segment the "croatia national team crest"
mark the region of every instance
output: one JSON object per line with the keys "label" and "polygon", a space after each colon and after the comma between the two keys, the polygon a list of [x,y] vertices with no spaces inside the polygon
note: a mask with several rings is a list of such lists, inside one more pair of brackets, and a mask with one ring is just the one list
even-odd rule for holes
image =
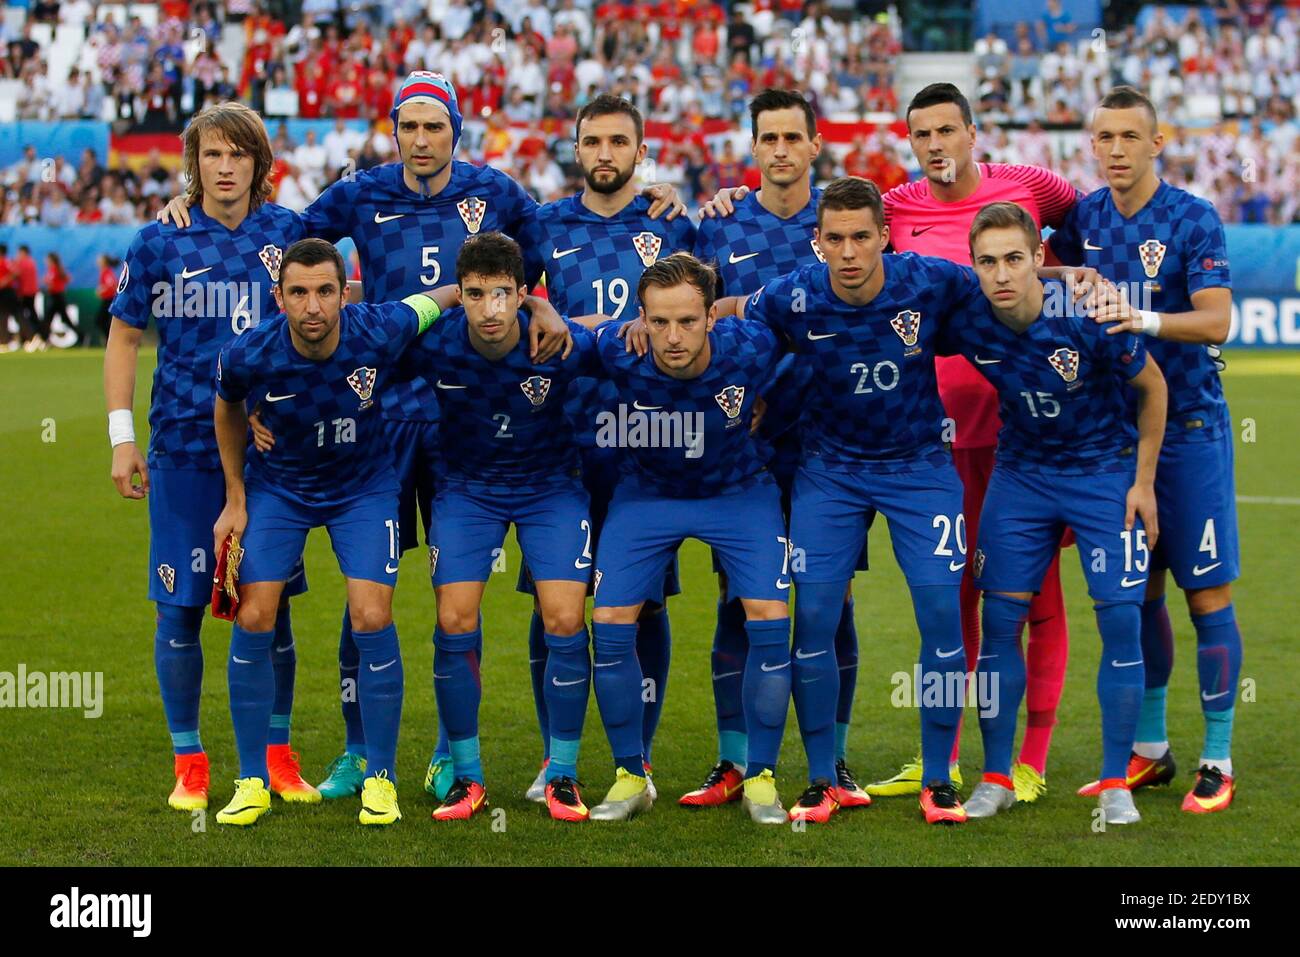
{"label": "croatia national team crest", "polygon": [[810,243],[812,250],[820,263],[824,263],[826,262],[824,254],[821,251],[816,239],[812,239]]}
{"label": "croatia national team crest", "polygon": [[429,545],[429,570],[431,577],[435,574],[440,551],[436,545]]}
{"label": "croatia national team crest", "polygon": [[593,583],[593,594],[597,591],[601,583],[603,576],[602,570],[598,569],[594,572]]}
{"label": "croatia national team crest", "polygon": [[369,367],[360,367],[347,377],[347,382],[361,400],[360,411],[368,408],[372,403],[371,398],[377,375],[377,370]]}
{"label": "croatia national team crest", "polygon": [[898,313],[890,322],[891,326],[907,348],[904,354],[908,356],[918,354],[922,349],[917,345],[921,318],[921,313],[910,310],[905,310]]}
{"label": "croatia national team crest", "polygon": [[283,252],[279,247],[272,244],[266,244],[259,253],[259,258],[267,269],[272,281],[278,283]]}
{"label": "croatia national team crest", "polygon": [[456,207],[469,233],[473,235],[478,233],[482,225],[487,206],[486,202],[478,197],[468,197],[458,202]]}
{"label": "croatia national team crest", "polygon": [[548,395],[552,380],[541,376],[533,376],[520,383],[520,388],[527,397],[534,408],[542,406]]}
{"label": "croatia national team crest", "polygon": [[635,236],[632,241],[635,249],[646,268],[652,266],[656,261],[662,245],[662,239],[649,231],[643,231]]}
{"label": "croatia national team crest", "polygon": [[174,593],[175,577],[175,571],[173,567],[164,563],[158,567],[157,572],[164,586],[169,594]]}
{"label": "croatia national team crest", "polygon": [[739,416],[744,402],[745,388],[741,386],[729,385],[716,395],[715,399],[723,412],[727,415],[729,420],[726,427],[730,428],[740,422]]}
{"label": "croatia national team crest", "polygon": [[1138,247],[1141,263],[1148,278],[1157,278],[1166,251],[1166,245],[1155,239],[1149,239]]}
{"label": "croatia national team crest", "polygon": [[974,553],[973,558],[973,573],[976,578],[981,577],[985,564],[985,554],[981,549],[977,548]]}
{"label": "croatia national team crest", "polygon": [[1072,383],[1076,381],[1079,369],[1079,355],[1077,351],[1062,347],[1058,349],[1047,358],[1052,366],[1061,376],[1065,382]]}

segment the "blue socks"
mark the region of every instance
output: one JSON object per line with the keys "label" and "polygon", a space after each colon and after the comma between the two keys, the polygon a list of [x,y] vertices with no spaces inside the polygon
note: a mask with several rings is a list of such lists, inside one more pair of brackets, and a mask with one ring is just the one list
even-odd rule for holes
{"label": "blue socks", "polygon": [[[921,639],[919,662],[923,686],[914,690],[914,698],[919,703],[923,773],[923,786],[935,782],[949,783],[949,763],[965,699],[966,667],[962,634],[959,585],[912,586],[911,591],[915,616]],[[936,681],[942,691],[936,704],[925,691]]]}
{"label": "blue socks", "polygon": [[290,725],[293,702],[296,671],[296,654],[289,607],[287,605],[278,611],[275,626],[271,657],[274,680],[274,697],[270,725],[269,743],[273,745],[288,745],[290,737]]}
{"label": "blue socks", "polygon": [[155,666],[165,714],[174,752],[178,755],[198,753],[203,751],[199,733],[199,720],[203,665],[200,631],[205,609],[201,607],[187,607],[158,603],[154,649]]}
{"label": "blue socks", "polygon": [[1166,693],[1174,661],[1173,632],[1165,596],[1144,601],[1141,610],[1141,643],[1145,672],[1145,687],[1135,741],[1157,744],[1167,741],[1166,717]]}
{"label": "blue socks", "polygon": [[465,779],[484,784],[478,741],[478,715],[481,698],[480,664],[478,650],[481,646],[482,636],[481,628],[463,634],[446,634],[440,627],[435,629],[434,682],[441,737],[445,733],[449,744],[449,753],[453,761],[455,779]]}
{"label": "blue socks", "polygon": [[[1229,606],[1205,615],[1191,616],[1197,635],[1199,688],[1206,728],[1205,741],[1201,756],[1202,762],[1229,762],[1237,690],[1239,682],[1243,649],[1233,606]],[[1227,773],[1231,773],[1229,763]]]}
{"label": "blue socks", "polygon": [[237,624],[232,629],[230,657],[228,664],[229,702],[240,767],[239,778],[257,777],[269,786],[269,776],[266,760],[270,719],[274,694],[274,678],[271,660],[271,648],[275,631],[247,632]]}
{"label": "blue socks", "polygon": [[549,763],[546,769],[547,782],[563,777],[576,778],[578,754],[588,700],[591,667],[588,649],[588,635],[585,627],[574,635],[562,636],[546,633],[544,637],[549,652],[545,668],[545,707],[550,719]]}
{"label": "blue socks", "polygon": [[366,738],[367,764],[366,774],[370,777],[385,771],[390,780],[396,781],[395,759],[404,690],[404,672],[396,628],[391,622],[386,628],[372,632],[352,632],[360,657],[358,672],[358,692]]}
{"label": "blue socks", "polygon": [[1129,759],[1135,739],[1145,684],[1145,675],[1141,639],[1141,606],[1135,603],[1106,603],[1095,605],[1097,625],[1102,639],[1102,657],[1097,680],[1097,693],[1101,708],[1103,756],[1100,780],[1125,778]]}
{"label": "blue socks", "polygon": [[[984,771],[1010,777],[1012,756],[1018,713],[1026,685],[1026,666],[1020,639],[1029,610],[1030,602],[984,591],[982,607],[982,640],[976,668],[979,721],[985,752]],[[945,754],[942,761],[947,762],[949,755]],[[960,654],[955,659],[962,665]]]}
{"label": "blue socks", "polygon": [[647,602],[638,621],[637,656],[641,666],[643,682],[643,695],[642,747],[644,762],[650,763],[654,735],[660,720],[669,672],[671,652],[671,633],[667,608],[662,606],[654,610]]}
{"label": "blue socks", "polygon": [[842,617],[845,582],[831,583],[801,583],[796,594],[794,625],[794,646],[791,678],[795,711],[808,761],[809,781],[824,780],[835,783],[835,729],[839,689],[839,674],[835,651],[835,636]]}
{"label": "blue socks", "polygon": [[747,741],[742,690],[748,644],[743,604],[739,599],[718,601],[714,641],[711,656],[711,669],[719,744],[719,761],[729,761],[743,771],[747,763]]}
{"label": "blue socks", "polygon": [[765,770],[775,772],[789,707],[791,691],[790,619],[783,618],[769,621],[747,621],[745,627],[749,643],[742,689],[746,726],[748,730],[748,751],[745,777],[755,777]]}
{"label": "blue socks", "polygon": [[835,754],[837,760],[844,760],[846,756],[847,741],[858,674],[858,639],[856,630],[854,601],[851,597],[844,605],[835,638],[835,649],[839,675],[839,691],[836,709]]}
{"label": "blue socks", "polygon": [[593,683],[599,709],[616,765],[638,776],[645,774],[642,752],[643,706],[641,690],[642,671],[636,654],[638,624],[613,624],[597,622],[593,626],[595,651],[593,671]]}
{"label": "blue socks", "polygon": [[358,670],[360,658],[352,633],[349,607],[345,605],[341,630],[338,656],[339,662],[340,693],[341,709],[345,725],[345,751],[364,759],[366,755],[365,737],[358,694]]}
{"label": "blue socks", "polygon": [[548,652],[543,621],[535,606],[531,616],[528,643],[530,677],[539,730],[542,738],[544,759],[550,757],[550,733],[547,704],[545,695]]}
{"label": "blue socks", "polygon": [[[444,759],[453,757],[452,750],[449,743],[448,734],[445,722],[439,712],[438,737],[435,746],[434,757]],[[474,649],[476,657],[475,676],[481,664],[483,648],[482,635],[481,614],[479,620],[479,627],[473,634],[479,635]],[[435,650],[435,662],[439,630],[435,628],[434,638]],[[438,685],[435,680],[435,691]],[[435,666],[435,675],[438,670]]]}

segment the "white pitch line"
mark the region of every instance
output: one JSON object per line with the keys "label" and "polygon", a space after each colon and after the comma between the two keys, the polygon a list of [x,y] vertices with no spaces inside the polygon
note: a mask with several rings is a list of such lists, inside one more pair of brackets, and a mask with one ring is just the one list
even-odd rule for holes
{"label": "white pitch line", "polygon": [[1275,505],[1286,506],[1300,506],[1300,498],[1292,497],[1271,497],[1249,496],[1237,496],[1236,500],[1238,503],[1249,504]]}

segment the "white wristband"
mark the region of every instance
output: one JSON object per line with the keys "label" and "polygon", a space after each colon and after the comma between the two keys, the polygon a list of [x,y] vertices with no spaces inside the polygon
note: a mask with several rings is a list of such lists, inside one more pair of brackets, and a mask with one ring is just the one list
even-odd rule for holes
{"label": "white wristband", "polygon": [[1139,310],[1138,313],[1142,321],[1142,332],[1153,337],[1158,337],[1161,325],[1161,320],[1158,312],[1147,310]]}
{"label": "white wristband", "polygon": [[108,429],[110,442],[113,447],[125,443],[135,441],[133,414],[132,410],[126,409],[118,409],[108,412]]}

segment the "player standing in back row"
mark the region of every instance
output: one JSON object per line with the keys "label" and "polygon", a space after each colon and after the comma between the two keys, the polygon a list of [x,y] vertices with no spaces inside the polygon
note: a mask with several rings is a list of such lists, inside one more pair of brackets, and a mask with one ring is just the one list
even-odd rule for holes
{"label": "player standing in back row", "polygon": [[[1145,333],[1148,352],[1159,361],[1169,385],[1168,423],[1156,478],[1161,528],[1142,611],[1142,643],[1146,669],[1146,690],[1127,778],[1130,788],[1170,782],[1176,773],[1165,727],[1166,688],[1172,668],[1173,634],[1165,599],[1167,568],[1185,593],[1197,639],[1200,698],[1206,726],[1196,785],[1182,803],[1184,812],[1216,812],[1231,805],[1235,786],[1230,747],[1243,648],[1229,587],[1239,573],[1231,421],[1214,360],[1207,347],[1226,340],[1231,316],[1230,280],[1224,230],[1213,205],[1161,181],[1154,165],[1164,143],[1150,99],[1131,87],[1119,87],[1106,94],[1092,116],[1092,150],[1109,185],[1081,200],[1049,242],[1063,263],[1086,263],[1127,293],[1123,301],[1101,304],[1095,317],[1114,333]],[[1096,784],[1083,787],[1081,794],[1095,793]]]}

